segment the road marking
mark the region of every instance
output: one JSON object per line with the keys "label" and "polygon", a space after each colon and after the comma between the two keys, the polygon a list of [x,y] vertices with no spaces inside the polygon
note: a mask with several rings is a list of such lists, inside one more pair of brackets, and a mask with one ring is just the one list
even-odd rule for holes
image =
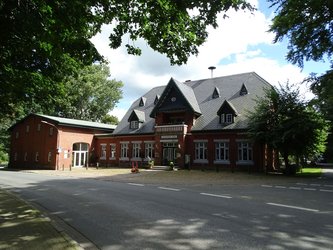
{"label": "road marking", "polygon": [[233,198],[231,196],[221,195],[206,193],[199,193],[202,195],[216,197],[220,198],[224,198],[228,199]]}
{"label": "road marking", "polygon": [[313,209],[302,207],[287,205],[275,203],[265,203],[268,205],[283,207],[295,209],[307,211],[314,212],[319,212],[319,210],[315,209]]}
{"label": "road marking", "polygon": [[319,184],[310,184],[310,186],[322,186]]}
{"label": "road marking", "polygon": [[325,192],[333,192],[333,190],[321,189],[320,190],[320,191]]}
{"label": "road marking", "polygon": [[298,190],[302,189],[299,187],[289,187],[289,189]]}
{"label": "road marking", "polygon": [[317,189],[313,188],[304,188],[304,190],[311,191],[315,191]]}
{"label": "road marking", "polygon": [[180,191],[180,189],[171,188],[167,187],[158,187],[159,189],[173,191]]}
{"label": "road marking", "polygon": [[283,186],[275,186],[275,188],[278,188],[283,189],[287,187]]}
{"label": "road marking", "polygon": [[308,185],[305,183],[295,183],[298,185]]}
{"label": "road marking", "polygon": [[260,185],[263,187],[267,187],[271,188],[273,186],[271,185]]}
{"label": "road marking", "polygon": [[127,183],[128,185],[139,186],[144,186],[144,184],[134,183]]}
{"label": "road marking", "polygon": [[326,187],[333,187],[333,185],[323,185]]}

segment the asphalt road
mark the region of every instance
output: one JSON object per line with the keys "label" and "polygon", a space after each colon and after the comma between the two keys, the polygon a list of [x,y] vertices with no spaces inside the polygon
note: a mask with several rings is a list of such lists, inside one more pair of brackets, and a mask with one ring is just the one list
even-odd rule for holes
{"label": "asphalt road", "polygon": [[85,244],[84,239],[91,241],[95,247],[102,249],[254,249],[333,249],[333,179],[318,179],[292,183],[288,182],[279,184],[251,184],[241,183],[233,185],[210,185],[194,186],[180,185],[176,186],[113,182],[90,179],[69,178],[29,173],[0,171],[0,187],[9,189],[18,193],[21,197],[34,203],[46,210],[53,216],[65,221],[67,226],[74,228],[83,246],[90,246]]}

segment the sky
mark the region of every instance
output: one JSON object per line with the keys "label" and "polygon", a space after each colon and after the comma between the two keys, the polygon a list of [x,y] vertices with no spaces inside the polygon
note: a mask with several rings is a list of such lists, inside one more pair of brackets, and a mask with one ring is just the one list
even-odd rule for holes
{"label": "sky", "polygon": [[[142,49],[141,56],[128,55],[124,43],[119,49],[110,49],[108,37],[112,30],[112,25],[103,26],[102,31],[91,39],[97,49],[109,62],[111,78],[124,82],[123,97],[114,109],[109,114],[117,116],[120,121],[132,103],[154,87],[167,84],[171,76],[179,81],[206,79],[211,77],[211,72],[207,67],[216,66],[212,76],[217,77],[248,72],[255,72],[275,87],[288,81],[292,83],[299,83],[311,73],[324,73],[329,67],[327,62],[306,62],[303,69],[289,63],[285,58],[287,51],[287,40],[273,44],[274,34],[268,32],[271,20],[274,15],[274,10],[270,9],[266,0],[249,0],[258,9],[253,14],[242,11],[236,12],[232,10],[227,12],[229,18],[223,19],[221,14],[218,18],[219,27],[216,29],[210,28],[208,40],[200,47],[198,56],[191,56],[186,65],[178,66],[171,66],[167,57],[152,50],[144,40],[139,40],[134,43]],[[300,89],[306,98],[311,98],[311,94],[303,83]],[[128,38],[124,37],[123,41],[127,42]]]}

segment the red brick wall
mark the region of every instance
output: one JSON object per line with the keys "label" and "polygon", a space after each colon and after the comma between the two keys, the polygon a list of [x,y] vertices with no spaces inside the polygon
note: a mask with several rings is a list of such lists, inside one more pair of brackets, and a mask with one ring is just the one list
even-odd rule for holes
{"label": "red brick wall", "polygon": [[[103,133],[103,131],[96,130],[85,128],[77,128],[66,126],[60,126],[56,127],[42,122],[41,117],[30,115],[12,128],[11,133],[10,159],[9,166],[13,168],[37,168],[60,169],[69,169],[72,163],[72,148],[74,143],[88,143],[91,147],[95,133]],[[63,150],[57,155],[57,136],[58,138],[58,146]],[[68,158],[64,159],[64,150],[68,150]],[[35,160],[36,151],[39,153],[39,161]],[[49,130],[53,127],[53,135],[49,135]],[[41,127],[40,131],[36,131],[39,123]],[[48,162],[48,155],[51,151],[51,158]],[[26,126],[29,125],[29,132],[26,132]],[[19,137],[16,139],[16,132],[19,132]],[[27,158],[25,161],[24,156],[27,152]],[[17,160],[15,160],[15,154],[17,154]],[[59,138],[58,135],[58,130],[59,132]]]}

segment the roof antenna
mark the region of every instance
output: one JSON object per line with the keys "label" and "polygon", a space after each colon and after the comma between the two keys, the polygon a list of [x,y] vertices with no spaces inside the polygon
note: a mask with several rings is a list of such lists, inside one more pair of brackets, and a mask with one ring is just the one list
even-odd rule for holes
{"label": "roof antenna", "polygon": [[215,66],[211,66],[207,68],[211,71],[211,78],[213,78],[213,71],[217,68]]}

